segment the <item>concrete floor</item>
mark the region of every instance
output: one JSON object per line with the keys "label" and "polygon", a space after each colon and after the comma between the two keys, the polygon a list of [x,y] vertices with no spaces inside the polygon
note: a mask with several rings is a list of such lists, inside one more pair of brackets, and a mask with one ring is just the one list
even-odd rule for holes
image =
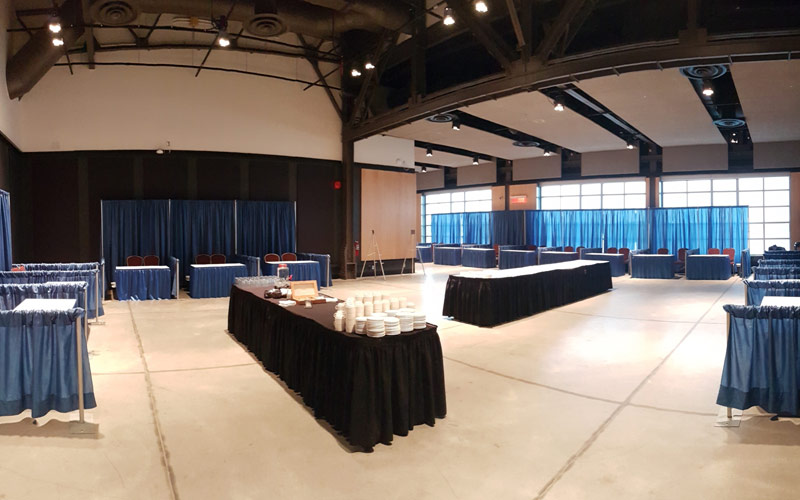
{"label": "concrete floor", "polygon": [[358,290],[382,290],[424,305],[429,321],[438,325],[444,349],[449,414],[434,427],[418,427],[389,446],[377,445],[373,453],[353,453],[226,333],[228,299],[212,299],[106,304],[105,325],[92,327],[89,348],[98,408],[89,412],[101,431],[97,437],[72,437],[67,432],[68,416],[51,413],[34,425],[26,415],[0,418],[0,498],[4,499],[379,499],[433,498],[440,499],[795,498],[799,485],[800,433],[797,420],[772,421],[756,409],[746,412],[739,428],[714,427],[719,408],[715,404],[725,346],[725,320],[721,304],[743,302],[743,286],[738,278],[717,282],[615,279],[613,292],[489,330],[441,318],[444,284],[449,273],[463,269],[428,265],[428,274],[335,283],[327,292],[343,299]]}

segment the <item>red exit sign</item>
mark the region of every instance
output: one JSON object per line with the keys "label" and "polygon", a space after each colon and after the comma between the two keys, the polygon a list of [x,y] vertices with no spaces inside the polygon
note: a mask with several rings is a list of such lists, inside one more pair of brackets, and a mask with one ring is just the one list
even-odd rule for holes
{"label": "red exit sign", "polygon": [[513,204],[523,204],[527,203],[528,198],[527,195],[514,195],[510,196],[510,203]]}

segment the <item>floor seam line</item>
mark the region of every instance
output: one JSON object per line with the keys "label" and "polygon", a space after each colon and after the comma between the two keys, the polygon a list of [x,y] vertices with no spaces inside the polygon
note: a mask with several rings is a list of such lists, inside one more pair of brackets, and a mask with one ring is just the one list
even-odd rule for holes
{"label": "floor seam line", "polygon": [[158,441],[162,464],[165,470],[166,477],[170,492],[170,496],[172,500],[178,500],[179,497],[177,491],[174,478],[174,473],[169,458],[158,413],[156,400],[153,391],[153,387],[147,362],[145,356],[142,342],[134,316],[132,308],[129,301],[128,306],[129,312],[134,334],[137,340],[140,357],[143,365],[145,381],[147,389],[151,411]]}
{"label": "floor seam line", "polygon": [[[665,323],[693,325],[695,323],[691,321],[677,321],[657,319],[645,318],[639,318],[623,317],[600,315],[571,311],[558,310],[554,310],[554,312],[560,312],[565,314],[569,314],[608,319],[630,320],[639,321],[648,321]],[[705,316],[705,312],[701,318]]]}
{"label": "floor seam line", "polygon": [[220,369],[233,368],[249,366],[257,365],[259,363],[253,362],[249,363],[237,364],[230,365],[189,368],[166,369],[162,370],[150,370],[150,373],[160,374],[163,373],[170,373],[181,372],[198,371],[213,370]]}
{"label": "floor seam line", "polygon": [[603,432],[609,427],[611,423],[626,407],[631,406],[631,401],[638,393],[653,377],[658,371],[671,357],[701,323],[702,320],[737,282],[734,281],[714,300],[706,311],[692,326],[689,330],[670,351],[636,387],[630,394],[592,434],[568,460],[550,480],[542,487],[534,498],[534,500],[540,500],[544,498],[552,488],[572,467],[577,461],[596,441]]}

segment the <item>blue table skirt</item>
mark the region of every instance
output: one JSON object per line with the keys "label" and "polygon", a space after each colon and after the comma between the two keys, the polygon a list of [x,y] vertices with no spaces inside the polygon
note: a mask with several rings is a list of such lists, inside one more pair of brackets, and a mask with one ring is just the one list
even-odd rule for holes
{"label": "blue table skirt", "polygon": [[578,252],[561,252],[547,251],[542,253],[541,251],[539,264],[548,264],[569,261],[578,260]]}
{"label": "blue table skirt", "polygon": [[527,245],[498,245],[498,249],[502,251],[503,250],[528,250]]}
{"label": "blue table skirt", "polygon": [[792,267],[771,267],[757,266],[752,268],[754,278],[758,280],[773,280],[800,279],[800,267],[796,266]]}
{"label": "blue table skirt", "polygon": [[315,280],[318,284],[318,289],[322,287],[322,281],[320,275],[320,267],[318,262],[314,261],[298,261],[296,262],[270,262],[266,264],[267,275],[272,276],[277,276],[278,265],[282,263],[287,265],[291,276],[291,281],[306,281]]}
{"label": "blue table skirt", "polygon": [[534,250],[500,250],[499,255],[499,269],[505,269],[516,268],[537,265],[537,258],[538,252]]}
{"label": "blue table skirt", "polygon": [[675,260],[675,255],[659,255],[631,255],[631,266],[632,278],[665,279],[670,279],[674,278],[674,272],[673,263]]}
{"label": "blue table skirt", "polygon": [[726,255],[691,255],[686,257],[686,278],[690,280],[728,280],[731,276],[731,267],[730,258]]}
{"label": "blue table skirt", "polygon": [[418,260],[424,263],[428,263],[433,262],[433,251],[431,245],[417,245],[416,250],[417,248],[417,254],[416,256]]}
{"label": "blue table skirt", "polygon": [[623,276],[626,272],[626,268],[624,259],[624,255],[620,254],[590,253],[584,253],[582,258],[585,260],[589,260],[606,261],[610,263],[612,277],[616,277]]}
{"label": "blue table skirt", "polygon": [[747,304],[759,306],[765,296],[787,296],[800,297],[800,281],[774,280],[753,280],[745,279],[743,282],[745,283]]}
{"label": "blue table skirt", "polygon": [[[601,254],[603,254],[603,249],[601,248],[582,248],[578,251],[579,253],[579,257],[580,259],[584,259],[584,255],[588,253]],[[613,264],[612,266],[612,277],[613,275]],[[608,255],[612,255],[614,254],[610,254]]]}
{"label": "blue table skirt", "polygon": [[461,264],[462,254],[461,256],[462,249],[459,247],[436,247],[434,251],[434,263],[441,265],[452,265],[456,266]]}
{"label": "blue table skirt", "polygon": [[245,277],[248,275],[246,266],[242,264],[226,264],[222,265],[189,265],[190,277],[190,293],[192,298],[202,298],[225,297],[229,296],[231,287],[236,277]]}
{"label": "blue table skirt", "polygon": [[302,253],[298,252],[297,256],[299,260],[309,260],[319,262],[320,282],[322,287],[327,287],[332,286],[331,259],[329,254],[307,253]]}
{"label": "blue table skirt", "polygon": [[496,261],[494,249],[472,248],[465,248],[462,252],[462,265],[466,267],[483,268],[492,268],[496,267]]}
{"label": "blue table skirt", "polygon": [[164,266],[156,269],[152,268],[131,268],[117,267],[115,270],[115,279],[118,299],[123,301],[126,300],[147,300],[170,299],[172,286],[171,273],[168,267]]}

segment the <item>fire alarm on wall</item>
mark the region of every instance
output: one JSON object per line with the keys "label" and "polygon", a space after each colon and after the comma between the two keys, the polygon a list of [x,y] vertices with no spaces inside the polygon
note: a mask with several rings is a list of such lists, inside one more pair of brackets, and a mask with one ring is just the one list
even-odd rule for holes
{"label": "fire alarm on wall", "polygon": [[341,189],[342,185],[341,181],[337,181],[339,180],[335,181],[334,181],[333,185],[334,189],[338,190]]}

